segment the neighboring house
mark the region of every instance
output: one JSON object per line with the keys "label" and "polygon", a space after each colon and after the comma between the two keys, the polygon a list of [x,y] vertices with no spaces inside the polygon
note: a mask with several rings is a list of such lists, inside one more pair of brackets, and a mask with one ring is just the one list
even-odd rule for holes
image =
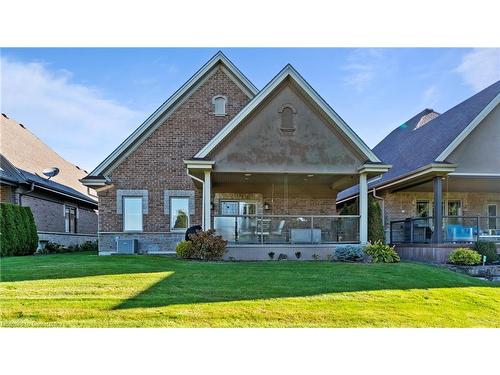
{"label": "neighboring house", "polygon": [[[363,243],[367,241],[367,179],[389,170],[379,159],[298,73],[292,66],[288,65],[260,91],[223,55],[220,51],[196,73],[95,169],[81,181],[96,190],[99,197],[99,254],[113,254],[127,240],[137,240],[139,253],[163,253],[175,250],[176,243],[183,239],[187,228],[197,223],[206,229],[213,228],[230,242],[228,256],[244,259],[268,259],[268,252],[284,253],[291,257],[300,249],[305,259],[311,259],[313,252],[325,258],[338,243]],[[359,182],[366,192],[360,202],[360,216],[339,216],[336,212],[337,192]]]}
{"label": "neighboring house", "polygon": [[[65,245],[78,244],[97,239],[97,197],[93,191],[82,184],[79,180],[85,176],[87,172],[68,162],[40,140],[23,125],[2,114],[0,118],[0,201],[31,207],[41,242],[52,241]],[[56,167],[59,171],[54,177],[48,178],[42,171]]]}
{"label": "neighboring house", "polygon": [[[481,240],[500,242],[500,80],[470,98],[441,114],[427,108],[398,127],[376,146],[373,150],[383,161],[392,165],[392,169],[384,175],[369,182],[369,191],[379,198],[382,204],[388,243],[460,243]],[[358,186],[340,192],[338,199],[339,205],[345,204],[358,196]]]}

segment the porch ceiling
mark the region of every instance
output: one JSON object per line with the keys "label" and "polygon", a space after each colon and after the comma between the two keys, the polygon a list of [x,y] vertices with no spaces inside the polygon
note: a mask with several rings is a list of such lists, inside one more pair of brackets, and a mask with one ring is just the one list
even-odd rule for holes
{"label": "porch ceiling", "polygon": [[356,184],[359,180],[357,175],[339,175],[306,173],[302,174],[298,174],[244,173],[212,173],[212,183],[214,186],[229,185],[269,185],[273,184],[277,185],[302,186],[315,186],[319,185],[326,186],[335,190],[340,190]]}
{"label": "porch ceiling", "polygon": [[[443,181],[443,191],[456,192],[475,192],[496,193],[500,193],[500,177],[483,177],[473,176],[469,177],[463,176],[447,176]],[[417,185],[411,186],[405,189],[401,189],[402,191],[433,192],[433,184],[431,180]]]}

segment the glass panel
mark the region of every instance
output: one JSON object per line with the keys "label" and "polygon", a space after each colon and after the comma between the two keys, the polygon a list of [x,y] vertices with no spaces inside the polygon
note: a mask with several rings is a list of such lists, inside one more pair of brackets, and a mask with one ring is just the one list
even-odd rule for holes
{"label": "glass panel", "polygon": [[238,202],[234,201],[222,201],[221,204],[221,214],[224,215],[238,215]]}
{"label": "glass panel", "polygon": [[416,206],[416,211],[417,217],[428,217],[429,215],[429,201],[417,201]]}
{"label": "glass panel", "polygon": [[124,231],[142,231],[143,227],[142,204],[142,197],[123,197],[123,209]]}
{"label": "glass panel", "polygon": [[497,213],[497,205],[495,204],[489,204],[488,207],[488,217],[489,215],[488,222],[488,229],[497,229],[497,221],[496,217]]}
{"label": "glass panel", "polygon": [[266,215],[262,216],[256,215],[235,215],[233,216],[214,216],[214,229],[227,240],[231,242],[255,244],[264,243],[291,243],[295,244],[344,243],[354,243],[359,242],[359,216],[292,216]]}
{"label": "glass panel", "polygon": [[460,216],[461,214],[461,201],[459,200],[449,200],[448,203],[448,209],[447,216]]}
{"label": "glass panel", "polygon": [[214,110],[215,114],[225,114],[225,99],[221,97],[217,98],[214,100],[215,106]]}
{"label": "glass panel", "polygon": [[65,209],[65,232],[70,233],[76,233],[76,208],[74,207],[70,207],[66,206]]}
{"label": "glass panel", "polygon": [[256,213],[256,204],[254,203],[240,202],[240,212],[238,212],[242,215],[255,215]]}
{"label": "glass panel", "polygon": [[188,216],[189,208],[189,198],[171,198],[171,204],[170,208],[171,212],[171,230],[184,230],[188,228],[189,224],[189,214]]}
{"label": "glass panel", "polygon": [[443,217],[444,236],[443,237],[446,242],[471,242],[475,241],[479,230],[478,225],[477,218],[469,217]]}

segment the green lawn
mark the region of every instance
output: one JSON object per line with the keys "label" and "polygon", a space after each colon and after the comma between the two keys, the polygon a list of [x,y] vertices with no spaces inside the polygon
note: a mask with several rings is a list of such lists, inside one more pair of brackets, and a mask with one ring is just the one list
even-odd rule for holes
{"label": "green lawn", "polygon": [[478,280],[437,267],[413,263],[387,264],[349,264],[318,262],[203,263],[177,260],[171,257],[147,256],[123,256],[101,257],[89,253],[1,258],[0,309],[1,325],[8,327],[500,327],[500,284]]}

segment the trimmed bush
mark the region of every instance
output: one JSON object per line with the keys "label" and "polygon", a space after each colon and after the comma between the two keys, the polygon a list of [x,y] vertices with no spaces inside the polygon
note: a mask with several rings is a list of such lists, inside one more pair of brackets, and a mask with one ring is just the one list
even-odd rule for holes
{"label": "trimmed bush", "polygon": [[482,241],[478,241],[474,246],[474,250],[478,252],[480,254],[486,256],[486,263],[490,264],[494,262],[499,258],[496,249],[496,244],[492,242]]}
{"label": "trimmed bush", "polygon": [[481,256],[478,252],[468,248],[458,248],[448,255],[448,262],[452,264],[459,265],[476,265],[481,263]]}
{"label": "trimmed bush", "polygon": [[335,252],[334,260],[341,261],[353,262],[362,261],[364,257],[363,245],[340,245],[336,247]]}
{"label": "trimmed bush", "polygon": [[214,229],[210,229],[206,231],[198,231],[195,233],[189,235],[192,246],[192,251],[191,258],[195,259],[208,260],[218,260],[222,258],[226,251],[227,241],[221,236],[217,236]]}
{"label": "trimmed bush", "polygon": [[98,241],[87,241],[79,246],[79,250],[82,251],[90,251],[97,252],[98,250]]}
{"label": "trimmed bush", "polygon": [[176,249],[177,256],[181,257],[182,258],[191,258],[192,256],[192,245],[191,241],[187,241],[183,240],[177,244]]}
{"label": "trimmed bush", "polygon": [[366,246],[364,250],[365,254],[370,256],[373,262],[378,263],[396,263],[400,261],[400,257],[395,250],[395,248],[380,242],[376,242],[367,246]]}
{"label": "trimmed bush", "polygon": [[31,255],[36,251],[38,244],[38,237],[33,216],[30,208],[7,203],[0,203],[0,256],[27,255]]}

